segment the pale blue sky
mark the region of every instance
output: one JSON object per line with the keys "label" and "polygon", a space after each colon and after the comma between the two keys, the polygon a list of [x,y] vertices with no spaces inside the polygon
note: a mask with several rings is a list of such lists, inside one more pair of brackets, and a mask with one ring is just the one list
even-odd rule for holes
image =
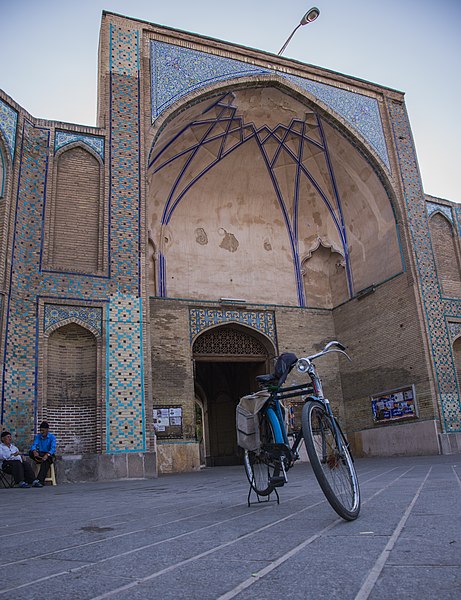
{"label": "pale blue sky", "polygon": [[174,1],[158,0],[0,0],[0,87],[35,117],[95,125],[97,54],[101,11],[105,10],[263,50],[276,53],[309,7],[317,5],[322,13],[317,21],[298,30],[284,54],[287,57],[364,79],[405,92],[407,108],[412,125],[425,192],[440,197],[461,202],[461,122],[459,115],[461,88],[461,0],[282,0],[235,0],[222,3],[217,0]]}

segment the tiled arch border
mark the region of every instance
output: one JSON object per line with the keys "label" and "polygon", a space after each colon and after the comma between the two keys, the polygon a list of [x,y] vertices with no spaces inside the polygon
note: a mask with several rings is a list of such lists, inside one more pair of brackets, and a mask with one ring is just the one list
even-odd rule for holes
{"label": "tiled arch border", "polygon": [[102,337],[103,310],[99,307],[91,307],[75,305],[66,305],[45,303],[44,308],[44,335],[48,336],[58,328],[70,323],[76,323],[86,328],[97,337]]}
{"label": "tiled arch border", "polygon": [[150,43],[151,77],[152,121],[156,119],[164,109],[191,91],[200,89],[212,82],[230,81],[241,76],[277,75],[284,79],[289,80],[327,105],[337,114],[341,115],[354,129],[362,135],[375,150],[389,170],[390,165],[378,101],[375,97],[328,84],[271,67],[262,66],[188,47],[181,44],[167,43],[151,38]]}
{"label": "tiled arch border", "polygon": [[203,308],[189,308],[189,318],[190,340],[191,346],[197,337],[203,332],[216,326],[234,323],[248,327],[257,331],[262,334],[272,342],[275,348],[277,348],[277,338],[275,318],[274,312],[269,310],[251,310],[237,307],[233,308],[222,308],[207,307]]}

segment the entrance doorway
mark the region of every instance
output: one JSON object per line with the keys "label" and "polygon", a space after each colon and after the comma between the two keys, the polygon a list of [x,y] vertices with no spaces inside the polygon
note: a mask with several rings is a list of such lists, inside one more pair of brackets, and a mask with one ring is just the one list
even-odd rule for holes
{"label": "entrance doorway", "polygon": [[241,397],[258,389],[255,379],[257,375],[268,373],[271,367],[269,359],[275,355],[275,349],[267,338],[249,328],[236,325],[224,325],[205,332],[194,342],[193,349],[195,364],[195,380],[196,394],[200,399],[203,406],[203,432],[205,456],[205,465],[210,466],[224,466],[241,464],[243,459],[243,451],[238,447],[235,421],[236,407]]}

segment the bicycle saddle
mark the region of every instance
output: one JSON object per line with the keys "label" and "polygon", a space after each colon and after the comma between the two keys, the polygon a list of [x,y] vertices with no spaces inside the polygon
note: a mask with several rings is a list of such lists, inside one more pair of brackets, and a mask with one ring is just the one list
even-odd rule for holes
{"label": "bicycle saddle", "polygon": [[293,353],[282,353],[278,358],[275,365],[274,373],[264,375],[256,376],[256,380],[263,385],[267,385],[271,383],[275,383],[280,386],[284,383],[288,375],[298,360],[296,355]]}

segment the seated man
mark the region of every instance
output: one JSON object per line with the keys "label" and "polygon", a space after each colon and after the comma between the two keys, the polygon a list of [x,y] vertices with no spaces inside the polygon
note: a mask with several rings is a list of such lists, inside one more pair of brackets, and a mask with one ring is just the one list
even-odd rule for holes
{"label": "seated man", "polygon": [[56,439],[54,435],[49,433],[49,424],[44,420],[39,427],[40,433],[35,436],[33,443],[29,452],[29,456],[40,466],[38,477],[39,482],[43,485],[49,469],[53,461],[56,450]]}
{"label": "seated man", "polygon": [[12,437],[10,431],[4,431],[1,433],[0,454],[0,460],[2,460],[2,470],[3,470],[12,474],[15,482],[21,488],[29,488],[31,483],[33,487],[43,487],[35,476],[32,467],[28,462],[23,460],[17,447],[12,442]]}

